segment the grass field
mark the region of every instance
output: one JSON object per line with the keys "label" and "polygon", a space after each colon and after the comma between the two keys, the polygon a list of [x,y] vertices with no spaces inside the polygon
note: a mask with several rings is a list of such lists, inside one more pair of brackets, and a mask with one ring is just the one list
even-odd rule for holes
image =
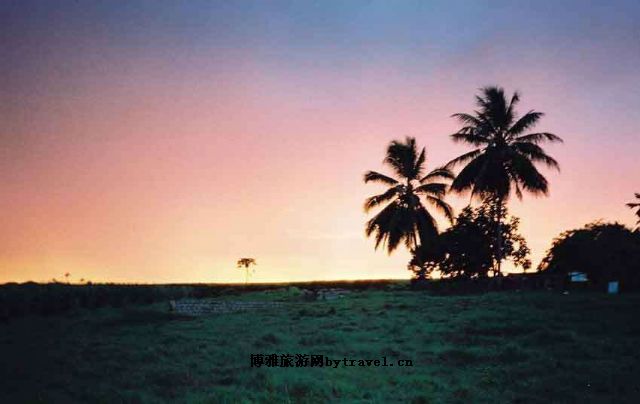
{"label": "grass field", "polygon": [[[169,314],[165,304],[76,311],[59,316],[18,318],[0,326],[0,402],[213,402],[325,402],[331,400],[355,402],[580,402],[640,402],[640,294],[613,296],[590,292],[563,295],[556,292],[507,292],[468,296],[435,296],[398,289],[383,291],[355,291],[341,300],[322,302],[290,301],[282,307],[250,312],[223,314],[192,319]],[[413,360],[413,367],[324,367],[288,368],[250,367],[250,353],[318,354],[333,358]],[[264,290],[228,299],[271,300],[287,298],[285,293]]]}

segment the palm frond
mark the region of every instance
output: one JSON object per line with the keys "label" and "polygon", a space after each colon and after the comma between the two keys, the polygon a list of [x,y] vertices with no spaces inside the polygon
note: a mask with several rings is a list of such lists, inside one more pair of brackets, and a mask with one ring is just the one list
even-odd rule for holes
{"label": "palm frond", "polygon": [[415,215],[414,211],[398,200],[396,200],[385,207],[366,224],[365,233],[368,237],[374,234],[375,240],[375,246],[376,250],[380,245],[386,246],[387,251],[390,255],[405,239],[416,240]]}
{"label": "palm frond", "polygon": [[416,210],[415,220],[416,226],[416,230],[420,236],[421,244],[425,244],[429,240],[433,240],[439,232],[437,222],[429,212],[422,204]]}
{"label": "palm frond", "polygon": [[511,114],[515,114],[515,106],[519,103],[520,99],[520,93],[517,91],[515,91],[512,96],[511,101],[510,99],[508,110]]}
{"label": "palm frond", "polygon": [[424,168],[424,164],[426,160],[426,150],[427,149],[423,148],[417,158],[415,162],[413,172],[411,178],[413,179],[418,178],[423,175]]}
{"label": "palm frond", "polygon": [[453,211],[452,207],[442,199],[428,195],[426,199],[447,218],[450,223],[453,223],[454,218]]}
{"label": "palm frond", "polygon": [[[640,202],[633,203],[633,202],[631,203],[627,203],[626,206],[628,206],[630,208],[634,208],[638,207],[640,208]],[[635,198],[640,200],[640,193],[634,193]],[[638,212],[639,216],[640,214],[640,210]]]}
{"label": "palm frond", "polygon": [[447,163],[444,167],[445,168],[449,170],[455,168],[457,165],[466,163],[467,162],[474,159],[483,153],[483,150],[479,149],[477,149],[470,152],[468,152],[454,159]]}
{"label": "palm frond", "polygon": [[497,86],[481,88],[482,97],[478,97],[482,100],[480,104],[481,108],[482,116],[484,116],[486,121],[491,123],[495,132],[505,129],[510,125],[512,117],[509,114],[507,103],[503,89]]}
{"label": "palm frond", "polygon": [[518,182],[515,182],[515,193],[518,199],[521,200],[522,200],[523,196],[523,193],[521,188]]}
{"label": "palm frond", "polygon": [[525,156],[519,153],[512,153],[510,161],[511,165],[510,175],[519,186],[528,192],[537,195],[548,195],[548,182],[544,176],[537,170],[532,161]]}
{"label": "palm frond", "polygon": [[533,143],[537,144],[545,141],[563,143],[563,140],[558,136],[551,133],[543,132],[538,133],[534,133],[520,136],[515,138],[514,141],[521,142],[526,142]]}
{"label": "palm frond", "polygon": [[512,136],[518,135],[520,134],[529,128],[534,126],[544,114],[542,112],[538,112],[531,110],[524,115],[518,119],[519,120],[508,129],[507,133]]}
{"label": "palm frond", "polygon": [[433,170],[421,179],[420,180],[421,183],[425,183],[429,182],[433,180],[440,179],[451,180],[455,178],[455,177],[451,170],[445,167],[440,167]]}
{"label": "palm frond", "polygon": [[384,162],[392,167],[398,176],[412,179],[416,177],[414,173],[416,166],[416,162],[418,158],[417,148],[415,138],[407,137],[404,142],[397,140],[392,141],[387,148],[387,153]]}
{"label": "palm frond", "polygon": [[559,171],[561,170],[557,161],[545,153],[543,149],[536,144],[532,143],[520,142],[512,143],[512,147],[518,152],[524,155],[532,161],[536,162],[540,162],[544,163],[547,167],[555,169]]}
{"label": "palm frond", "polygon": [[491,116],[489,112],[480,112],[479,117],[484,121],[484,125],[477,128],[480,132],[484,134],[489,140],[496,138],[500,131],[500,124],[496,117]]}
{"label": "palm frond", "polygon": [[364,176],[364,182],[367,183],[372,182],[376,182],[391,186],[399,184],[397,180],[383,174],[373,171],[368,171]]}
{"label": "palm frond", "polygon": [[364,207],[365,213],[376,207],[382,204],[391,200],[401,193],[403,189],[403,185],[398,185],[389,189],[384,193],[367,198],[365,202]]}
{"label": "palm frond", "polygon": [[470,152],[450,162],[447,166],[452,165],[456,160],[460,160],[460,162],[470,160],[468,164],[460,171],[452,183],[450,189],[455,192],[462,193],[468,190],[473,190],[478,174],[482,169],[486,162],[486,154],[482,154],[482,151],[476,150],[477,151]]}
{"label": "palm frond", "polygon": [[447,190],[447,185],[442,183],[429,183],[418,186],[414,191],[418,194],[430,195],[435,195],[441,197],[445,195]]}
{"label": "palm frond", "polygon": [[[474,126],[481,126],[483,123],[478,117],[467,113],[456,113],[451,115],[452,118],[455,118],[462,123],[473,127]],[[476,114],[478,113],[477,111]]]}
{"label": "palm frond", "polygon": [[388,205],[376,215],[368,221],[365,227],[365,233],[368,238],[375,233],[376,242],[375,246],[376,250],[386,237],[386,233],[383,229],[388,225],[393,215],[394,209],[398,209],[399,205],[398,201]]}
{"label": "palm frond", "polygon": [[475,128],[466,127],[455,133],[450,135],[453,141],[457,143],[467,143],[472,145],[477,146],[488,143],[490,140],[487,136],[474,129]]}

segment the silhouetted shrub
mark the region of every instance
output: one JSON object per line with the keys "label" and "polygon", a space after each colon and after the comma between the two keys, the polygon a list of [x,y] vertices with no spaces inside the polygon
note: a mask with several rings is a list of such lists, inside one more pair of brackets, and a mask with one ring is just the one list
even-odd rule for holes
{"label": "silhouetted shrub", "polygon": [[615,280],[621,281],[621,290],[640,289],[640,232],[634,231],[619,223],[606,223],[596,222],[579,229],[566,231],[556,238],[538,268],[548,274],[557,274],[565,276],[570,272],[577,271],[586,273],[589,281],[597,285],[603,285],[609,281]]}

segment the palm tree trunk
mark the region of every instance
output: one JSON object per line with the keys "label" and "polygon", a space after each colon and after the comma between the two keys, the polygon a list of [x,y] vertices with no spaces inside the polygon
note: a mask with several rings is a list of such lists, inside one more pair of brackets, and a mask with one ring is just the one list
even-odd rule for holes
{"label": "palm tree trunk", "polygon": [[496,208],[497,215],[496,232],[497,230],[496,239],[497,250],[496,253],[496,266],[495,275],[500,275],[501,273],[502,251],[503,240],[502,239],[502,215],[503,197],[499,197],[497,200],[497,210]]}

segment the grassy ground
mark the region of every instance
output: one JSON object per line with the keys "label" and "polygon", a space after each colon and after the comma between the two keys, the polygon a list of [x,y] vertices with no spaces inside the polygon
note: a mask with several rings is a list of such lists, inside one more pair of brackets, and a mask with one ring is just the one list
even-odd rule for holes
{"label": "grassy ground", "polygon": [[[168,314],[165,305],[79,311],[56,317],[27,317],[0,326],[0,402],[212,402],[324,402],[330,400],[357,402],[625,402],[640,403],[640,295],[609,296],[593,293],[556,294],[551,292],[497,293],[475,296],[433,297],[423,292],[397,291],[358,291],[336,302],[292,302],[283,308],[189,319]],[[414,367],[250,368],[251,353],[301,353],[326,355],[332,358],[376,359],[386,355],[388,361],[412,359]],[[283,297],[273,292],[255,292],[241,297],[250,300]]]}

